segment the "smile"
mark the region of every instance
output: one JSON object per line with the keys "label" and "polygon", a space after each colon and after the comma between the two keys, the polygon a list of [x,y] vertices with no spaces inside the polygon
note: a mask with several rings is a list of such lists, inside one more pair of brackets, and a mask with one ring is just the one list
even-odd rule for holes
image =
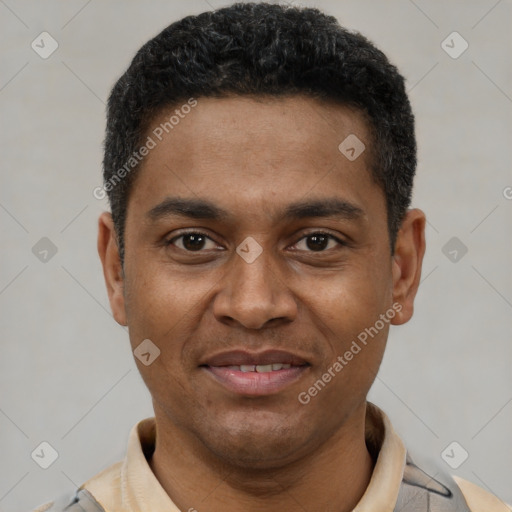
{"label": "smile", "polygon": [[268,373],[266,372],[276,371],[284,369],[289,369],[291,366],[291,364],[283,363],[272,363],[274,364],[258,365],[232,365],[227,367],[228,369],[238,371],[245,372],[243,373],[249,372]]}
{"label": "smile", "polygon": [[218,354],[203,361],[200,368],[227,391],[234,394],[250,397],[265,396],[278,394],[295,383],[301,378],[311,365],[303,358],[295,354],[288,352],[269,350],[258,353],[251,353],[241,350],[235,350]]}

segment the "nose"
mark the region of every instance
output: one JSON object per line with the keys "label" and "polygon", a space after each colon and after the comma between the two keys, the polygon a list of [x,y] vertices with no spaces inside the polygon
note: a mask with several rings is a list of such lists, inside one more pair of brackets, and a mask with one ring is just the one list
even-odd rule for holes
{"label": "nose", "polygon": [[275,327],[279,322],[288,323],[294,320],[297,314],[297,304],[278,267],[273,261],[269,250],[264,250],[257,259],[249,263],[237,254],[234,257],[223,280],[223,286],[214,299],[213,308],[214,315],[219,321],[232,326],[237,324],[249,329],[260,329],[270,326]]}

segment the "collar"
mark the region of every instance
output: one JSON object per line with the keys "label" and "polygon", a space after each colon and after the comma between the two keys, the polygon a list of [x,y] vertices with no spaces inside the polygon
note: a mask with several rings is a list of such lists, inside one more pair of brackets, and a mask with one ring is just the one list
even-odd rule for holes
{"label": "collar", "polygon": [[[107,511],[142,512],[149,510],[153,511],[180,512],[162,487],[149,466],[148,459],[155,449],[156,427],[155,418],[148,418],[141,421],[132,428],[129,438],[126,456],[123,462],[111,466],[83,485]],[[376,510],[383,512],[393,512],[401,484],[406,458],[406,449],[384,412],[372,404],[367,403],[365,435],[369,450],[376,459],[374,470],[368,487],[353,512],[372,512]]]}

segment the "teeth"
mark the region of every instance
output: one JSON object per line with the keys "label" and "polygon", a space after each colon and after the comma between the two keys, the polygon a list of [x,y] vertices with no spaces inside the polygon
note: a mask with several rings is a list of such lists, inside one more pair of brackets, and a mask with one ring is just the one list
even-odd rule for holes
{"label": "teeth", "polygon": [[256,368],[256,372],[262,373],[269,372],[273,370],[273,365],[271,364],[267,364],[269,365],[257,365]]}
{"label": "teeth", "polygon": [[254,372],[263,373],[285,369],[289,369],[291,366],[291,364],[277,363],[272,364],[262,365],[239,365],[241,366],[233,365],[227,366],[228,369],[236,371],[249,372]]}
{"label": "teeth", "polygon": [[273,370],[285,369],[289,369],[291,366],[291,364],[286,364],[276,363],[278,364],[273,364],[272,367]]}

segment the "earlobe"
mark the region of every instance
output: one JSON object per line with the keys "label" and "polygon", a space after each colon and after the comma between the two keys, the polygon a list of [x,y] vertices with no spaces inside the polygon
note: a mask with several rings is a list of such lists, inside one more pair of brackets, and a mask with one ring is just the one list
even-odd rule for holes
{"label": "earlobe", "polygon": [[97,246],[99,255],[102,263],[104,276],[112,312],[115,320],[122,325],[127,325],[126,316],[124,292],[124,281],[123,270],[120,258],[116,235],[112,217],[109,212],[105,212],[100,215],[98,222],[98,239]]}
{"label": "earlobe", "polygon": [[419,286],[423,259],[425,251],[425,227],[426,219],[424,213],[418,209],[412,209],[407,212],[397,235],[395,250],[392,261],[393,295],[393,302],[402,306],[391,323],[398,325],[405,323],[412,317],[414,309],[414,300]]}

